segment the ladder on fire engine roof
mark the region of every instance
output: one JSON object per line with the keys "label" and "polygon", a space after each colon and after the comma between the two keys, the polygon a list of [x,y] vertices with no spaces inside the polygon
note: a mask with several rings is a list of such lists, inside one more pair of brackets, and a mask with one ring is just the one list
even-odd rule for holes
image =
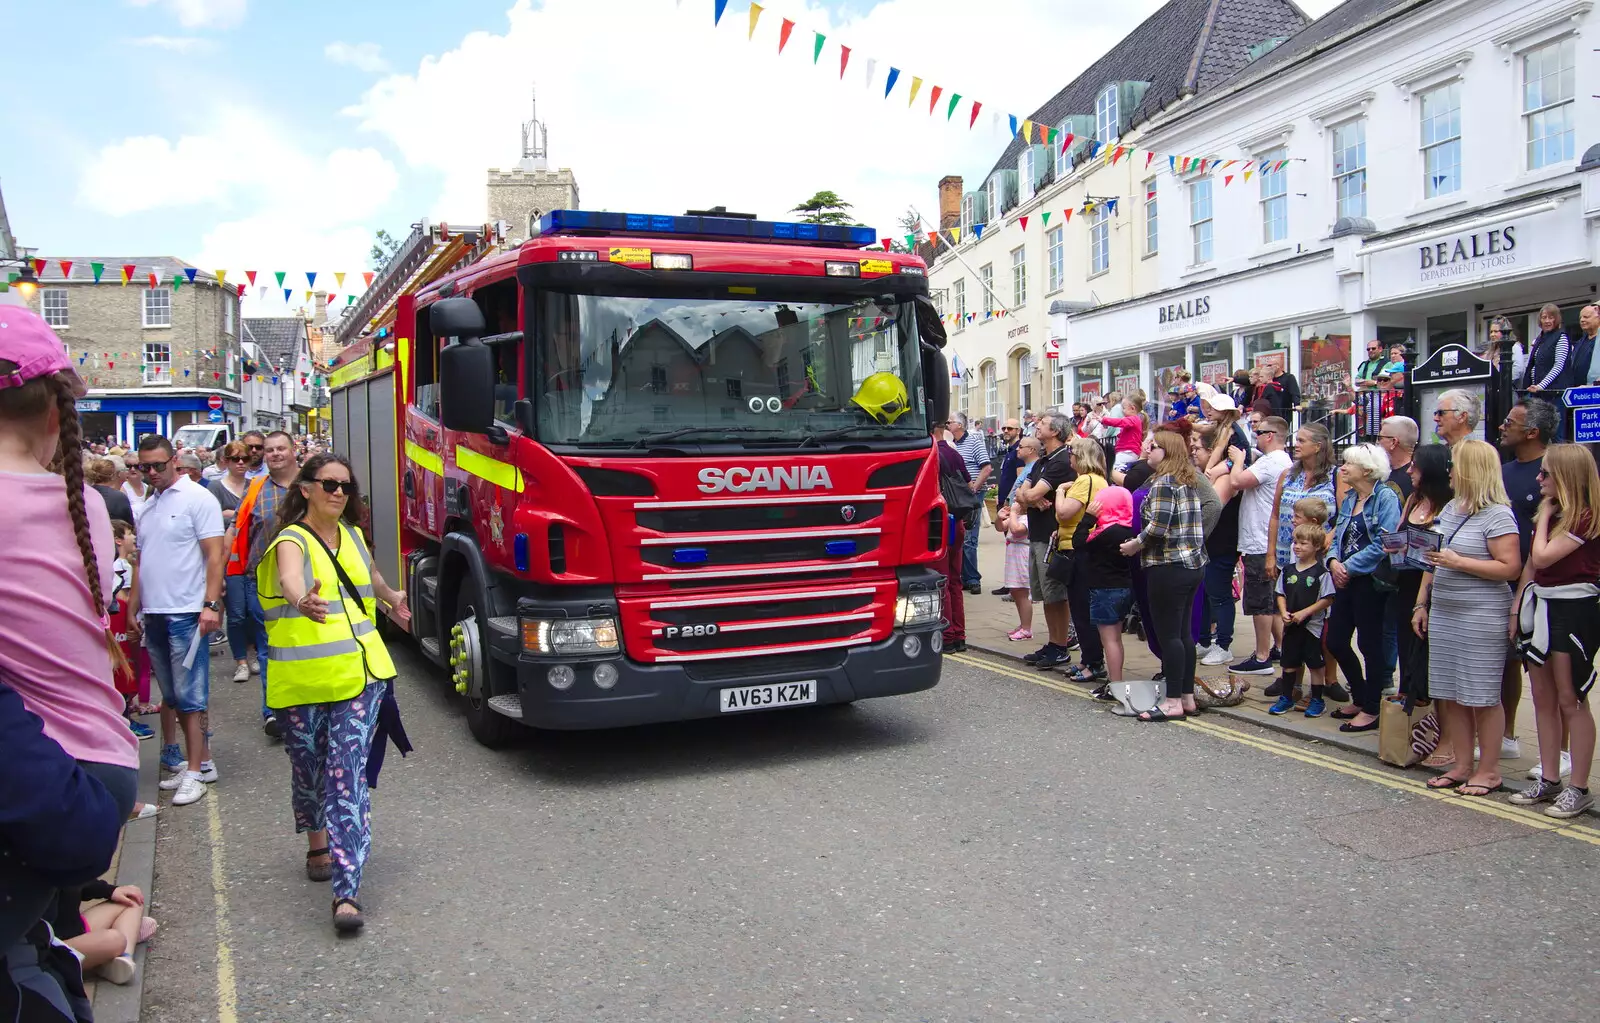
{"label": "ladder on fire engine roof", "polygon": [[413,226],[411,233],[373,282],[336,326],[336,336],[341,347],[346,347],[391,314],[400,296],[413,292],[461,265],[475,261],[504,241],[506,225],[502,222],[486,224],[466,230],[452,230],[447,223],[435,224],[424,220]]}

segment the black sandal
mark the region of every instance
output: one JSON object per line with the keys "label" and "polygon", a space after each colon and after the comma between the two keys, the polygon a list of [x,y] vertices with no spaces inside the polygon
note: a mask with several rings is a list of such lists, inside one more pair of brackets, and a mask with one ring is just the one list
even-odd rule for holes
{"label": "black sandal", "polygon": [[[333,922],[334,929],[340,933],[352,933],[361,929],[364,925],[364,919],[362,915],[362,908],[356,900],[349,898],[339,898],[334,900],[332,904]],[[354,908],[356,912],[352,914],[339,914],[338,909],[343,905],[348,905]]]}
{"label": "black sandal", "polygon": [[[316,882],[327,882],[331,880],[333,869],[330,850],[327,846],[323,848],[307,852],[306,874],[309,880]],[[314,864],[310,861],[323,856],[329,857],[329,862],[321,865]]]}
{"label": "black sandal", "polygon": [[1186,714],[1169,715],[1164,712],[1161,707],[1157,706],[1136,716],[1135,720],[1148,723],[1156,722],[1181,721],[1186,718]]}

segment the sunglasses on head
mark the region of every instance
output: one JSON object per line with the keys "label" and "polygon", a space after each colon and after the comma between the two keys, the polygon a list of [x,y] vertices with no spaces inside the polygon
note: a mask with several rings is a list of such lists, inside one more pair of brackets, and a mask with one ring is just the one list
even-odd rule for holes
{"label": "sunglasses on head", "polygon": [[145,462],[137,463],[132,467],[135,471],[144,472],[162,472],[171,464],[169,459],[158,462]]}
{"label": "sunglasses on head", "polygon": [[356,489],[355,481],[341,481],[328,478],[319,478],[307,482],[318,483],[324,492],[330,496],[341,491],[346,497],[354,496]]}

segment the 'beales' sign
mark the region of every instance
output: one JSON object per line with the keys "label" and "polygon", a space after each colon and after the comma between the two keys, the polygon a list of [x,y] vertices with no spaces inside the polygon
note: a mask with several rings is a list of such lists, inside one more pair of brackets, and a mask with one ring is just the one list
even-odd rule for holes
{"label": "'beales' sign", "polygon": [[1513,267],[1517,264],[1516,243],[1516,224],[1507,224],[1501,227],[1419,246],[1419,268],[1422,281],[1435,281],[1458,277],[1470,277],[1479,273],[1499,268]]}

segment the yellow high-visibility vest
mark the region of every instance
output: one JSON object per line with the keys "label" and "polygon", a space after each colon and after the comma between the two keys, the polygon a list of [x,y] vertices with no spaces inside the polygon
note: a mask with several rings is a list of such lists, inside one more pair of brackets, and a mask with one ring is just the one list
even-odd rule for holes
{"label": "yellow high-visibility vest", "polygon": [[[359,694],[372,679],[392,679],[398,674],[375,625],[376,599],[372,583],[371,557],[360,537],[342,522],[337,559],[356,589],[361,602],[352,607],[324,545],[301,523],[286,527],[271,541],[257,568],[257,583],[268,639],[267,705],[273,709],[347,700]],[[329,602],[325,622],[315,623],[282,597],[279,587],[277,556],[285,541],[299,548],[304,561],[304,582],[321,581],[319,595]]]}

